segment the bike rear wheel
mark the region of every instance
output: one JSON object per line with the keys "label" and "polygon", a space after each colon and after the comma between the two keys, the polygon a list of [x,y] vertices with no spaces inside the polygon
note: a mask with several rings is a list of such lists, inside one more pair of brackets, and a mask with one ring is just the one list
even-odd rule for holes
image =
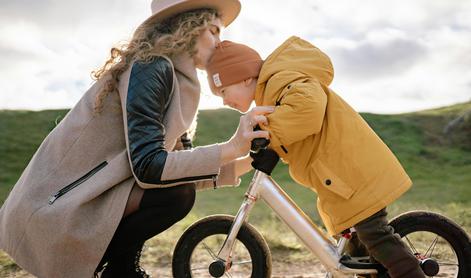
{"label": "bike rear wheel", "polygon": [[[177,243],[173,253],[172,268],[174,278],[217,277],[221,277],[211,275],[209,271],[209,266],[217,260],[217,254],[222,246],[229,232],[234,220],[234,216],[224,215],[213,215],[202,219],[193,224],[186,230]],[[246,223],[240,228],[231,256],[232,264],[230,269],[225,272],[224,277],[232,277],[235,275],[242,277],[264,278],[271,276],[271,255],[267,243],[259,233],[250,224]]]}
{"label": "bike rear wheel", "polygon": [[401,237],[406,245],[407,245],[419,260],[430,259],[437,262],[439,267],[439,273],[433,276],[442,277],[455,277],[462,278],[471,277],[471,244],[470,239],[464,230],[458,225],[451,220],[439,214],[423,211],[413,211],[402,214],[391,220],[390,224]]}

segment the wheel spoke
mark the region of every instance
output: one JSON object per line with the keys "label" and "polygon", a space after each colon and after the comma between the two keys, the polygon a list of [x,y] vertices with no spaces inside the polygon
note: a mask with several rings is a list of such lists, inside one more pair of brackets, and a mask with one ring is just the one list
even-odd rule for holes
{"label": "wheel spoke", "polygon": [[418,254],[419,253],[418,251],[414,246],[407,236],[405,236],[405,238],[408,243],[414,254]]}
{"label": "wheel spoke", "polygon": [[437,263],[441,266],[459,266],[459,265],[458,263],[448,262],[439,262]]}
{"label": "wheel spoke", "polygon": [[437,246],[438,240],[438,234],[435,239],[434,239],[432,243],[429,247],[425,253],[425,255],[426,257],[429,251],[430,251],[430,255],[429,253],[428,257],[431,257],[435,248],[436,244]]}
{"label": "wheel spoke", "polygon": [[192,267],[191,270],[193,271],[194,270],[198,270],[196,271],[201,270],[206,270],[209,268],[206,266],[202,266],[200,267]]}
{"label": "wheel spoke", "polygon": [[202,244],[205,250],[209,253],[212,258],[212,259],[216,260],[217,258],[217,256],[215,254],[209,247],[205,242],[202,242]]}
{"label": "wheel spoke", "polygon": [[233,277],[232,276],[229,272],[225,272],[225,276],[229,277]]}
{"label": "wheel spoke", "polygon": [[232,261],[232,265],[238,265],[249,264],[253,262],[250,260],[245,260],[247,261],[233,262]]}

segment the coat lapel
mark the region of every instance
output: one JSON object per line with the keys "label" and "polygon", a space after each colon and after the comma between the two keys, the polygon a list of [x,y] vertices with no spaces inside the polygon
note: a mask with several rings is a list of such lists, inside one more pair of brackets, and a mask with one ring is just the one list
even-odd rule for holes
{"label": "coat lapel", "polygon": [[166,130],[165,139],[165,148],[170,151],[175,146],[177,138],[178,138],[186,131],[187,131],[195,120],[200,97],[200,85],[197,76],[197,74],[193,60],[187,55],[182,55],[171,59],[174,69],[174,79],[173,96],[164,119],[164,123]]}

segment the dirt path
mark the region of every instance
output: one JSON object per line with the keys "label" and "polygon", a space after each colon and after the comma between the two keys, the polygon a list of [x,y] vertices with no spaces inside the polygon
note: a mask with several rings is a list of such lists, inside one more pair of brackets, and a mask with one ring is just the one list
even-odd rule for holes
{"label": "dirt path", "polygon": [[[322,266],[317,262],[310,262],[305,261],[297,263],[289,262],[273,262],[272,278],[322,278],[326,276]],[[143,266],[151,277],[156,278],[172,278],[171,269],[171,265],[155,265],[143,264]],[[9,271],[5,271],[0,265],[0,277],[5,278],[35,278],[33,276],[20,269],[12,269]],[[453,273],[456,273],[452,270],[441,270],[439,277],[454,277]],[[231,273],[231,276],[224,276],[222,277],[243,278],[247,278],[249,274],[247,273]],[[202,278],[201,276],[196,278]]]}
{"label": "dirt path", "polygon": [[[317,263],[311,264],[307,264],[305,262],[301,263],[273,263],[272,278],[316,278],[325,277],[325,274],[323,274],[322,267]],[[151,277],[166,278],[172,278],[170,266],[161,266],[163,267],[150,268],[146,268],[147,272],[153,276]],[[249,274],[247,273],[242,273],[231,273],[231,277],[236,278],[243,278],[241,277],[247,278]],[[311,274],[305,274],[307,273],[313,273]]]}
{"label": "dirt path", "polygon": [[[321,266],[317,263],[309,264],[305,262],[299,263],[284,263],[280,262],[278,263],[273,263],[272,278],[317,278],[324,277]],[[148,274],[155,278],[172,278],[171,269],[170,265],[152,266],[147,264],[143,264],[143,266],[146,270]],[[22,270],[10,271],[3,271],[0,267],[0,277],[11,278],[9,277],[22,278],[35,278],[31,275]],[[230,277],[237,278],[246,278],[248,274],[240,273],[232,273]]]}
{"label": "dirt path", "polygon": [[[325,277],[323,269],[316,258],[305,250],[284,250],[274,249],[272,252],[272,278],[312,278]],[[172,258],[170,245],[174,244],[169,241],[158,241],[153,239],[144,247],[141,259],[141,265],[151,277],[158,278],[172,278],[171,262]],[[12,277],[23,278],[35,278],[12,263],[4,265],[0,265],[0,278]],[[231,273],[231,276],[224,276],[222,277],[243,278],[247,278],[251,272],[241,273],[240,271],[236,273]],[[202,274],[194,278],[205,278]],[[238,269],[234,267],[233,270]]]}
{"label": "dirt path", "polygon": [[[325,277],[325,272],[323,266],[312,255],[299,252],[290,252],[286,250],[272,253],[272,278],[321,278]],[[141,265],[151,277],[158,278],[172,278],[171,262],[171,258],[170,254],[162,254],[159,256],[152,254],[151,250],[146,250],[143,256]],[[25,272],[15,265],[4,266],[0,265],[0,278],[12,277],[19,278],[32,278],[36,277]],[[438,277],[454,277],[456,272],[456,267],[451,267],[447,268],[442,266]],[[240,272],[231,272],[231,276],[224,276],[222,277],[242,278],[249,278],[250,272]],[[195,278],[206,278],[211,276],[199,275]]]}
{"label": "dirt path", "polygon": [[[323,267],[314,259],[306,259],[306,257],[300,258],[296,263],[291,260],[284,261],[281,259],[289,257],[279,254],[281,256],[273,257],[272,266],[272,278],[316,278],[325,277]],[[172,278],[171,261],[170,256],[165,255],[161,257],[144,256],[141,265],[151,277],[158,278]],[[8,271],[0,265],[0,277],[3,278],[9,277],[22,278],[35,278],[33,276],[15,266],[15,267],[10,266]],[[231,278],[247,278],[250,273],[243,273],[240,272],[236,273],[231,273]],[[205,278],[203,276],[196,278]],[[226,278],[230,276],[222,276]]]}

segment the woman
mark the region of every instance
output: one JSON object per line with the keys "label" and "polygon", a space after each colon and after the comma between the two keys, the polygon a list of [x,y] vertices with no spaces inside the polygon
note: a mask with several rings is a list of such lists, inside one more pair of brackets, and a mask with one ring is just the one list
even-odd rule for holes
{"label": "woman", "polygon": [[39,277],[90,277],[106,267],[100,277],[148,277],[138,265],[140,251],[145,240],[167,229],[186,215],[193,205],[195,188],[214,188],[224,185],[238,185],[238,176],[251,168],[249,158],[237,159],[248,154],[251,139],[258,137],[269,137],[265,131],[252,131],[252,126],[266,121],[265,114],[273,110],[268,107],[257,108],[241,117],[238,129],[230,140],[224,143],[177,151],[182,142],[181,137],[190,127],[194,121],[199,100],[200,90],[195,68],[204,69],[219,39],[220,29],[232,22],[239,13],[240,7],[238,0],[154,0],[152,4],[153,15],[138,28],[129,44],[121,48],[112,48],[110,59],[95,74],[98,80],[53,131],[44,140],[0,210],[0,246],[24,269]]}

